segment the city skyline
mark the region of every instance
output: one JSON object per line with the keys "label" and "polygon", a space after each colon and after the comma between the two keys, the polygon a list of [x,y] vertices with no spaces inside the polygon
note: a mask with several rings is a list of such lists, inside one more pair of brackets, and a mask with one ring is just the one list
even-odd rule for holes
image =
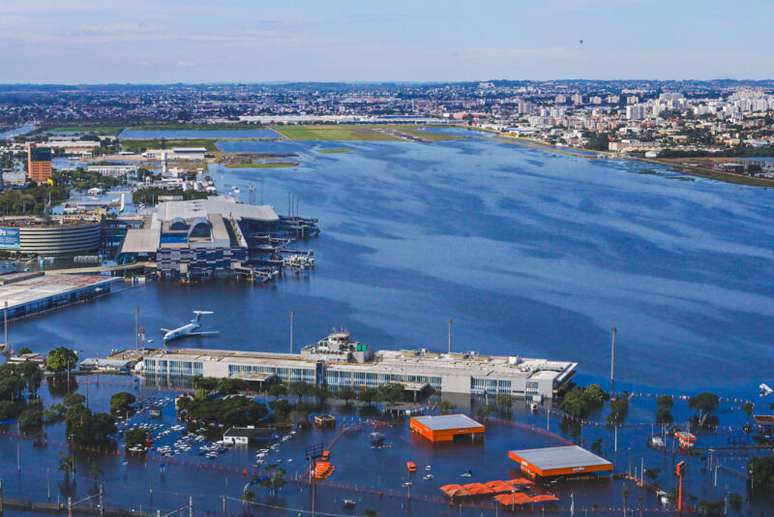
{"label": "city skyline", "polygon": [[720,1],[666,3],[647,1],[554,0],[538,4],[494,2],[486,9],[460,2],[391,3],[387,6],[338,1],[335,9],[306,1],[285,5],[258,4],[238,0],[213,8],[210,3],[170,1],[160,5],[144,0],[134,3],[130,12],[118,3],[77,0],[63,4],[46,0],[31,4],[17,0],[7,0],[0,8],[0,38],[6,50],[0,58],[4,83],[199,83],[315,81],[358,82],[437,82],[500,79],[544,80],[549,79],[761,79],[772,78],[774,59],[767,50],[767,22],[774,14],[774,6],[761,1],[745,2],[743,26]]}

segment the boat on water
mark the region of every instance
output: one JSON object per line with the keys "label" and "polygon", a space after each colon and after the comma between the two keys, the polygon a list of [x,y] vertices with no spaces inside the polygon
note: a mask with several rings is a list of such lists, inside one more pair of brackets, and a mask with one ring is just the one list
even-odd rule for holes
{"label": "boat on water", "polygon": [[385,439],[385,435],[381,433],[375,432],[373,432],[369,434],[369,438],[370,442],[373,447],[379,447],[384,444]]}
{"label": "boat on water", "polygon": [[406,462],[407,471],[411,473],[416,472],[417,468],[415,463],[414,462],[409,460],[409,461]]}

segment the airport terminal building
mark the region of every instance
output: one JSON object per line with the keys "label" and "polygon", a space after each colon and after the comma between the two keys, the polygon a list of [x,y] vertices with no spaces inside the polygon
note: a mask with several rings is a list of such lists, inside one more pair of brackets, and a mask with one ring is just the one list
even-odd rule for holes
{"label": "airport terminal building", "polygon": [[188,201],[170,201],[160,203],[156,211],[140,229],[128,229],[119,256],[121,261],[146,260],[156,261],[160,275],[173,277],[190,274],[195,275],[209,274],[230,270],[235,265],[247,260],[251,235],[255,233],[270,233],[276,231],[280,218],[271,206],[245,204],[223,197]]}
{"label": "airport terminal building", "polygon": [[249,381],[268,382],[301,382],[332,387],[374,388],[391,383],[401,383],[409,391],[433,390],[445,393],[481,395],[506,394],[523,398],[551,398],[570,383],[578,363],[516,357],[483,355],[471,352],[465,353],[439,354],[425,350],[385,350],[370,354],[366,346],[359,343],[348,343],[348,353],[339,354],[331,353],[329,337],[319,343],[306,348],[299,354],[200,349],[168,349],[147,352],[143,361],[144,376],[181,377],[201,376],[219,378],[237,378]]}

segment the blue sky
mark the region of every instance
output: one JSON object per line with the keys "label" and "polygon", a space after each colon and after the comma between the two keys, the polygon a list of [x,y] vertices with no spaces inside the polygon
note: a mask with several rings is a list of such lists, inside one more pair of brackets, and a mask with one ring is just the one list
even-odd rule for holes
{"label": "blue sky", "polygon": [[91,83],[120,82],[256,82],[279,81],[448,81],[452,80],[589,78],[596,79],[639,78],[659,79],[774,78],[774,55],[771,30],[774,19],[774,0],[438,0],[283,0],[121,0],[0,0],[0,82]]}

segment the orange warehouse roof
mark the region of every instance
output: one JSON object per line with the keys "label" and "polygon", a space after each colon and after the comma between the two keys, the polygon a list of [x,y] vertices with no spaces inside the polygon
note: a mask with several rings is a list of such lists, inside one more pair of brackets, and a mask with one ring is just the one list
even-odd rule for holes
{"label": "orange warehouse roof", "polygon": [[544,477],[599,472],[612,472],[613,464],[607,460],[577,445],[564,446],[509,451],[508,455],[511,459],[519,464],[523,472]]}
{"label": "orange warehouse roof", "polygon": [[455,430],[466,429],[484,431],[484,425],[463,414],[455,414],[453,415],[420,416],[412,417],[410,420],[424,427],[433,431]]}

